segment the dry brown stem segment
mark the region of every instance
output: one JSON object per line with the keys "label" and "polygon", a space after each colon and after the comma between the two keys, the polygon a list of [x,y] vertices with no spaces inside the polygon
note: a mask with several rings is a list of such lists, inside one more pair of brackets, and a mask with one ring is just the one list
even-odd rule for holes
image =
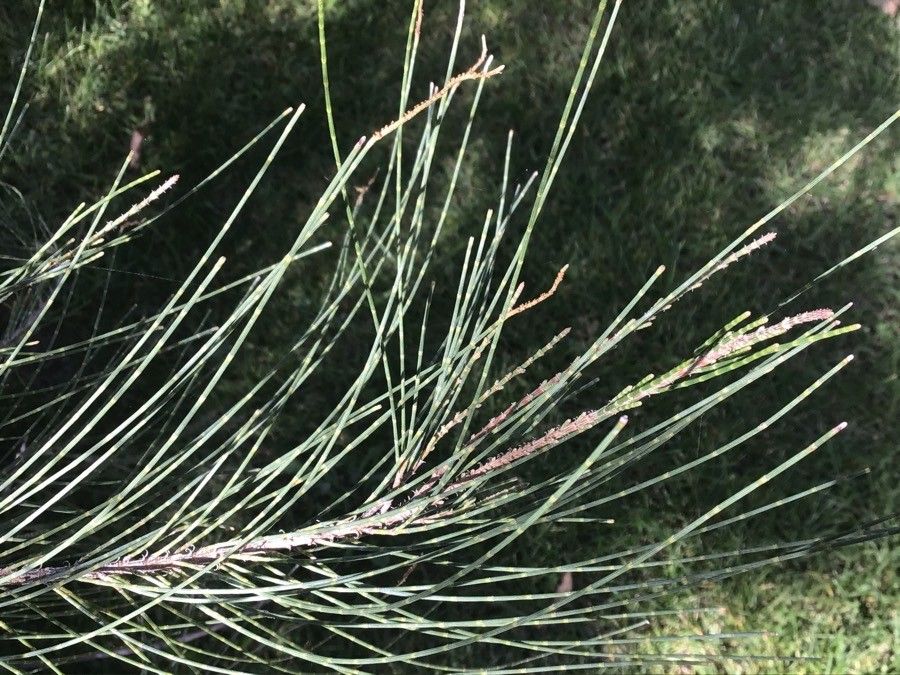
{"label": "dry brown stem segment", "polygon": [[[147,575],[169,573],[233,559],[264,561],[268,555],[316,548],[354,540],[365,535],[390,534],[392,529],[402,524],[431,522],[421,505],[414,507],[402,506],[386,512],[371,522],[365,522],[360,518],[352,518],[320,524],[316,527],[292,533],[282,533],[262,536],[249,542],[231,541],[216,543],[201,547],[188,547],[173,553],[168,551],[140,556],[129,556],[100,566],[77,577],[78,581],[101,582],[111,577],[127,575]],[[62,576],[70,570],[71,566],[55,566],[17,572],[9,568],[0,569],[0,578],[9,577],[0,588],[12,588],[51,580]],[[438,505],[444,496],[437,496],[432,503]]]}
{"label": "dry brown stem segment", "polygon": [[411,120],[419,114],[446,96],[464,81],[489,79],[501,73],[505,69],[502,65],[489,70],[481,70],[482,66],[486,65],[488,58],[485,36],[482,36],[482,52],[478,60],[467,70],[453,77],[440,89],[435,92],[428,98],[420,102],[404,113],[401,117],[378,130],[371,137],[370,142],[376,142]]}
{"label": "dry brown stem segment", "polygon": [[559,271],[550,289],[546,291],[539,296],[531,300],[512,308],[507,314],[507,318],[511,317],[528,310],[550,298],[556,291],[563,280],[566,272],[569,266],[565,264]]}

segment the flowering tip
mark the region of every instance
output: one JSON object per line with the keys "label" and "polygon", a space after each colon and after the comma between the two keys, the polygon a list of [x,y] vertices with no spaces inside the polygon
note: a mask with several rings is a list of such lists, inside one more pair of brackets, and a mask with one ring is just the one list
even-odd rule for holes
{"label": "flowering tip", "polygon": [[834,317],[835,313],[832,309],[828,308],[819,308],[821,309],[814,310],[809,314],[812,315],[819,316],[823,318],[829,318]]}
{"label": "flowering tip", "polygon": [[173,187],[178,181],[180,177],[178,174],[175,174],[170,177],[158,188],[151,194],[151,198],[155,198],[159,195]]}

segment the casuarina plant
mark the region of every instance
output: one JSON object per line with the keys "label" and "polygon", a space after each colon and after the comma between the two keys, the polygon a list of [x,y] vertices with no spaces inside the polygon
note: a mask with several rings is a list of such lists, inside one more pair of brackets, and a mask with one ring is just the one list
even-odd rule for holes
{"label": "casuarina plant", "polygon": [[[421,0],[412,3],[396,118],[356,139],[340,138],[334,120],[323,0],[318,1],[318,37],[334,173],[282,255],[250,271],[221,256],[222,243],[305,110],[302,105],[286,110],[207,178],[189,189],[157,171],[126,182],[142,140],[138,136],[108,192],[6,259],[0,282],[6,324],[0,345],[3,444],[0,484],[0,665],[10,672],[112,670],[243,672],[429,672],[477,669],[500,673],[693,665],[710,659],[700,650],[674,654],[646,649],[669,638],[646,632],[661,613],[654,602],[681,589],[895,532],[891,518],[835,532],[801,533],[787,541],[685,557],[678,546],[791,506],[844,480],[785,488],[779,499],[748,507],[745,499],[829,442],[848,424],[839,418],[809,432],[808,443],[659,541],[600,551],[588,558],[528,559],[521,544],[538,527],[603,528],[609,521],[604,509],[752,444],[852,361],[822,362],[821,375],[767,416],[743,421],[745,432],[671,470],[633,481],[624,472],[654,456],[715,408],[819,343],[855,331],[851,307],[804,306],[807,288],[898,234],[893,229],[774,304],[771,315],[738,314],[692,352],[637,381],[598,384],[592,369],[617,358],[617,348],[697,298],[696,291],[763,253],[776,236],[774,219],[897,121],[896,112],[702,266],[665,289],[660,266],[574,359],[554,357],[570,328],[547,325],[545,345],[506,368],[499,357],[503,337],[557,298],[567,267],[536,291],[520,282],[530,240],[573,138],[614,29],[622,1],[599,2],[543,168],[516,184],[510,169],[516,141],[509,134],[497,202],[467,239],[453,290],[437,289],[436,254],[458,186],[479,104],[501,72],[483,38],[481,51],[464,64],[462,2],[442,82],[421,93],[413,85],[425,11]],[[151,312],[120,311],[80,273],[127,246],[140,246],[142,232],[263,145],[268,154],[216,233],[172,293]],[[334,261],[328,282],[291,324],[295,332],[251,386],[236,392],[228,377],[273,307],[285,279],[323,255]],[[23,119],[18,101],[27,73],[28,54],[0,136],[0,158]],[[326,381],[340,388],[334,400],[313,410],[298,403]],[[754,634],[720,632],[690,638],[727,644]],[[335,384],[331,369],[336,360],[353,366],[353,378]],[[650,403],[665,414],[645,424],[633,411]],[[449,132],[448,115],[466,105],[461,133]],[[573,450],[559,447],[577,436],[591,441]],[[446,159],[450,176],[436,177]],[[535,378],[539,366],[556,374]]]}

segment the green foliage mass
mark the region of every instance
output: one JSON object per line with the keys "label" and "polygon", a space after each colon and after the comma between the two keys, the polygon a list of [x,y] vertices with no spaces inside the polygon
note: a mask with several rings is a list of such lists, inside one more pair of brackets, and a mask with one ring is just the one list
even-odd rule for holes
{"label": "green foliage mass", "polygon": [[[209,288],[247,278],[246,284],[193,306],[134,386],[114,398],[110,416],[84,435],[57,466],[101,450],[100,439],[161,388],[207,339],[219,350],[167,394],[167,409],[39,521],[0,544],[0,572],[75,562],[80,575],[169,541],[183,551],[239,536],[300,532],[344,513],[370,519],[366,498],[391,492],[377,481],[423,452],[423,441],[457,410],[437,403],[478,401],[480,367],[487,386],[571,325],[567,338],[478,408],[470,433],[616,332],[603,333],[661,263],[666,268],[634,312],[638,317],[897,110],[898,26],[861,3],[625,2],[552,190],[541,184],[564,103],[597,7],[593,2],[473,2],[460,33],[456,73],[477,57],[483,32],[503,75],[460,87],[445,115],[437,104],[363,155],[353,174],[336,180],[332,137],[345,163],[357,158],[354,140],[383,126],[444,80],[457,17],[454,3],[427,3],[407,102],[400,104],[410,15],[408,3],[329,2],[324,10],[334,130],[328,129],[315,4],[284,1],[132,2],[48,4],[22,93],[27,108],[2,158],[5,304],[11,318],[4,341],[4,397],[20,406],[4,411],[3,524],[17,523],[62,485],[51,480],[19,502],[28,473],[20,468],[50,437],[138,340],[172,295],[228,219],[284,127],[285,119],[203,189],[170,207],[290,105],[307,107],[214,253],[228,260]],[[600,662],[675,670],[678,653],[695,669],[766,671],[777,654],[794,671],[897,670],[897,553],[882,539],[847,548],[807,544],[779,549],[789,560],[734,575],[717,571],[772,555],[753,546],[842,536],[897,510],[896,451],[900,349],[896,240],[889,241],[811,287],[786,310],[778,305],[827,269],[897,226],[896,124],[776,217],[777,241],[719,274],[632,336],[578,367],[578,376],[520,415],[489,448],[456,466],[457,474],[607,402],[650,372],[665,377],[739,312],[780,317],[806,309],[855,303],[846,316],[862,330],[815,346],[790,342],[716,381],[682,389],[655,383],[619,438],[609,436],[612,421],[452,498],[461,516],[446,528],[464,555],[453,560],[428,531],[388,537],[373,525],[344,550],[268,558],[246,551],[216,573],[190,579],[203,565],[149,580],[111,575],[45,586],[29,608],[3,601],[4,655],[36,652],[54,641],[38,634],[82,635],[68,650],[3,662],[13,668],[107,666],[98,653],[143,667],[323,668],[347,657],[346,669],[501,666],[549,651],[522,668]],[[722,518],[732,517],[839,477],[841,482],[781,508],[669,544],[663,553],[622,572],[634,586],[628,610],[595,610],[607,599],[584,591],[608,573],[595,568],[632,561],[801,450],[843,419],[849,429]],[[42,258],[33,253],[81,201],[99,206],[71,226],[76,248],[99,210],[98,229],[160,183],[161,177],[103,203],[135,129],[144,135],[139,171],[126,167],[123,185],[152,170],[181,175],[178,188],[136,216],[117,239],[95,244],[105,257],[68,269],[65,240]],[[464,600],[436,602],[437,618],[411,602],[416,631],[373,628],[384,604],[448,577],[442,564],[474,564],[494,540],[532,525],[474,574],[476,598],[499,596],[477,626]],[[609,458],[654,425],[683,420],[689,405],[789,354],[777,370],[707,411],[660,449],[620,468]],[[155,455],[176,458],[207,431],[211,446],[159,470],[160,481],[122,521],[134,526],[133,540],[109,541],[116,491]],[[547,624],[557,582],[566,569],[576,571],[570,609],[593,623],[483,637],[505,617],[522,615],[515,594],[527,595]],[[202,627],[197,611],[181,595],[121,624],[132,641],[107,631],[90,640],[83,635],[179,584],[215,598],[219,582],[247,594],[204,619],[208,634],[178,644]],[[568,475],[608,496],[647,481],[644,489],[585,513],[585,523],[535,516],[538,499],[560,489]],[[11,99],[38,3],[0,6],[0,39],[6,50],[0,80]],[[730,443],[794,399],[850,351],[857,358],[770,429],[726,454],[666,481],[656,479]],[[19,329],[63,279],[67,281],[35,339],[91,346],[36,371]],[[554,296],[494,333],[520,263],[524,300],[541,294],[564,264],[569,272]],[[332,410],[367,417],[370,403],[392,411],[350,457],[342,454],[360,431],[348,421],[321,426]],[[171,450],[159,450],[232,345],[240,349]],[[214,421],[276,367],[285,379],[267,381],[248,404],[274,416],[259,427],[241,410],[216,427]],[[540,172],[501,238],[496,202]],[[98,525],[65,553],[41,559],[92,508]],[[398,319],[387,348],[372,361],[373,312]],[[459,386],[434,374],[443,348],[445,363],[471,364],[472,378]],[[435,649],[435,656],[392,658],[341,637],[346,629],[393,655]],[[250,594],[262,579],[296,584],[304,593]],[[350,237],[342,187],[350,207],[371,178],[373,185],[357,209],[358,231]],[[518,245],[534,202],[541,205],[526,258]],[[636,602],[666,579],[684,582],[683,592]],[[368,290],[357,269],[360,249],[381,272]],[[64,391],[67,397],[38,416],[19,419],[25,410]],[[268,290],[273,296],[245,339],[239,331]],[[172,498],[158,521],[141,522],[142,508]],[[244,502],[267,470],[285,479]],[[374,559],[378,587],[351,590]],[[396,307],[411,296],[420,269],[419,297],[401,322]],[[186,487],[197,490],[196,511],[176,509]],[[339,593],[308,586],[329,570]],[[340,406],[362,370],[358,405]],[[341,602],[382,608],[342,617]],[[333,351],[297,364],[290,354],[316,354],[335,339]],[[289,248],[309,256],[275,269]],[[245,663],[208,655],[221,650],[246,654]],[[135,327],[119,338],[96,338],[123,324]],[[54,610],[61,618],[53,630],[36,618]],[[562,503],[588,502],[575,484]],[[331,615],[331,633],[305,627]],[[482,337],[491,337],[489,357],[475,358]],[[463,622],[451,631],[430,626],[431,620]],[[317,348],[317,315],[330,327]],[[502,524],[489,538],[479,517]],[[275,520],[258,500],[275,496]],[[604,563],[594,559],[624,550],[636,552]],[[671,639],[700,633],[719,635],[717,640]],[[400,188],[388,167],[400,157]],[[279,400],[293,377],[300,391]],[[453,180],[456,194],[445,206],[442,197]],[[230,316],[236,331],[216,337]],[[532,570],[516,582],[507,568]],[[465,133],[465,163],[454,164]],[[388,218],[401,207],[399,231]],[[382,221],[372,218],[383,193]]]}

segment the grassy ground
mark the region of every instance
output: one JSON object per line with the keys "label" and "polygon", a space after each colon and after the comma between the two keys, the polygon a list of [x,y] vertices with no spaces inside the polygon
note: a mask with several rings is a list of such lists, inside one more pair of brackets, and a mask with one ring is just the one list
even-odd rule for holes
{"label": "grassy ground", "polygon": [[[891,114],[897,106],[900,36],[896,23],[857,0],[820,2],[627,1],[585,119],[538,232],[526,273],[528,288],[542,288],[563,263],[572,264],[566,287],[535,321],[524,323],[503,347],[510,361],[574,320],[575,349],[592,338],[659,263],[667,264],[669,281],[680,278]],[[298,131],[226,246],[242,259],[267,261],[278,252],[328,175],[331,160],[322,108],[313,4],[281,0],[104,1],[51,3],[27,94],[32,104],[1,177],[24,193],[32,217],[54,223],[79,200],[92,198],[107,187],[136,127],[147,132],[142,167],[180,173],[188,183],[201,177],[286,106],[303,100],[309,106]],[[849,350],[857,354],[857,364],[756,447],[629,504],[620,528],[590,537],[553,531],[535,555],[589,556],[612,541],[659,537],[844,418],[854,425],[843,440],[794,472],[771,495],[872,466],[871,476],[764,520],[726,532],[714,544],[723,547],[802,536],[835,524],[860,522],[898,509],[895,475],[900,351],[898,245],[890,245],[859,262],[797,301],[804,308],[854,301],[864,331],[803,358],[785,373],[710,416],[693,435],[654,461],[654,468],[675,465],[742,432]],[[722,605],[727,611],[713,619],[687,616],[662,623],[659,632],[690,633],[713,628],[767,629],[773,634],[725,650],[789,657],[817,655],[820,661],[786,660],[778,667],[795,671],[894,672],[900,669],[899,558],[889,541],[825,554],[813,561],[727,580],[672,602]],[[813,276],[895,225],[900,177],[897,167],[898,133],[892,130],[810,197],[800,201],[780,218],[777,246],[700,293],[672,320],[623,351],[596,374],[613,389],[678,360],[739,311],[767,312]],[[507,129],[516,129],[515,176],[541,166],[592,10],[588,0],[487,0],[470,4],[465,56],[477,54],[477,36],[483,31],[507,73],[488,88],[463,185],[441,251],[448,280],[459,261],[459,233],[469,233],[495,195]],[[408,3],[353,0],[329,7],[332,76],[339,136],[353,139],[393,118]],[[168,291],[190,260],[190,249],[214,228],[255,165],[248,161],[168,220],[117,261],[128,294],[148,303]],[[442,73],[455,3],[428,3],[418,93]],[[1,84],[11,91],[14,68],[26,43],[35,2],[0,5]],[[315,292],[315,270],[286,289],[291,303]],[[287,319],[258,340],[252,354],[261,363],[267,358],[267,340],[291,329]],[[730,663],[729,672],[772,667]],[[247,363],[240,377],[251,377],[254,363]]]}

